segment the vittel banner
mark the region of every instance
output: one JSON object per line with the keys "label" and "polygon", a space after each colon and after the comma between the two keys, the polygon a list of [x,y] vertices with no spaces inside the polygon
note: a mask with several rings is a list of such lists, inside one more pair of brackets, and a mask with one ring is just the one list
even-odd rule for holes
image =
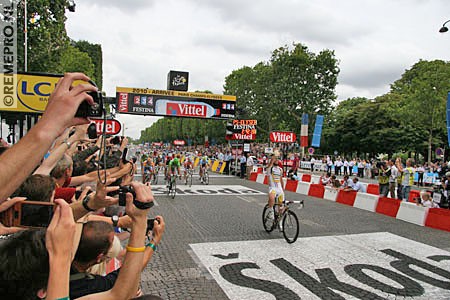
{"label": "vittel banner", "polygon": [[227,119],[235,117],[236,101],[236,96],[199,93],[183,92],[179,91],[131,88],[127,88],[117,87],[116,92],[117,105],[119,113],[146,115],[201,118],[210,119]]}
{"label": "vittel banner", "polygon": [[270,140],[271,142],[280,143],[295,143],[297,139],[296,134],[292,132],[285,132],[279,131],[275,131],[270,133]]}

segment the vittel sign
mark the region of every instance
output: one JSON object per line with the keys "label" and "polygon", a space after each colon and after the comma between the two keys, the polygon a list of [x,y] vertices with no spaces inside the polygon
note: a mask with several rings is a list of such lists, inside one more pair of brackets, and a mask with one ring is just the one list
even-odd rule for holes
{"label": "vittel sign", "polygon": [[297,138],[295,133],[291,132],[277,131],[275,131],[270,133],[270,140],[271,142],[280,143],[292,143],[296,142]]}
{"label": "vittel sign", "polygon": [[[109,119],[107,120],[106,121],[106,128],[105,133],[109,135],[114,135],[119,134],[122,128],[121,123],[118,121],[114,119]],[[100,119],[91,119],[92,123],[96,124],[97,133],[102,135],[103,131],[104,125],[104,120]]]}

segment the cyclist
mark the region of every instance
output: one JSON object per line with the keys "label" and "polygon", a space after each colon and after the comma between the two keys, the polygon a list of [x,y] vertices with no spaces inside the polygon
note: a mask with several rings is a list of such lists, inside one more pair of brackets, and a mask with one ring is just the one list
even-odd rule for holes
{"label": "cyclist", "polygon": [[[181,164],[180,159],[180,154],[178,154],[169,162],[168,166],[169,170],[169,176],[174,175],[176,176],[177,174],[181,179],[181,173],[180,168]],[[175,169],[178,172],[176,173],[175,174]]]}
{"label": "cyclist", "polygon": [[149,156],[146,161],[145,160],[143,165],[144,167],[143,172],[144,170],[143,179],[142,178],[144,184],[145,182],[146,174],[148,173],[152,174],[154,171],[154,165],[155,167],[153,160],[151,156]]}
{"label": "cyclist", "polygon": [[172,159],[172,158],[171,154],[168,154],[165,159],[166,159],[165,162],[165,166],[164,173],[166,180],[168,180],[168,176],[169,174],[168,170],[169,168],[169,164]]}
{"label": "cyclist", "polygon": [[188,157],[186,157],[184,164],[184,177],[186,180],[188,172],[188,171],[192,169],[193,168],[193,164],[190,156]]}
{"label": "cyclist", "polygon": [[202,183],[203,181],[203,173],[206,168],[209,167],[209,160],[207,156],[206,155],[201,158],[199,163],[200,167],[199,172],[199,176]]}
{"label": "cyclist", "polygon": [[[280,167],[278,157],[274,155],[268,165],[267,170],[269,186],[268,203],[269,207],[272,208],[275,203],[276,198],[280,205],[284,199],[284,191],[282,179],[283,173],[283,169],[284,168]],[[274,219],[274,214],[273,209],[270,208],[268,216],[269,218]]]}

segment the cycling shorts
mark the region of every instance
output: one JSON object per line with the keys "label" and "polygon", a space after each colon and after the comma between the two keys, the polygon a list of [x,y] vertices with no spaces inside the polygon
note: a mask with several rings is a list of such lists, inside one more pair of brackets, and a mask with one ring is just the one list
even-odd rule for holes
{"label": "cycling shorts", "polygon": [[269,194],[273,194],[275,195],[275,199],[278,204],[281,204],[283,202],[284,198],[284,192],[282,188],[280,187],[270,187],[269,190]]}
{"label": "cycling shorts", "polygon": [[145,166],[144,168],[144,172],[151,172],[153,170],[153,166]]}

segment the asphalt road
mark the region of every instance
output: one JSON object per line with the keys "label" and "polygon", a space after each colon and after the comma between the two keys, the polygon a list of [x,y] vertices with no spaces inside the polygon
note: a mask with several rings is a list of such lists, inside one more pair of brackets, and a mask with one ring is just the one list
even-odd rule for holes
{"label": "asphalt road", "polygon": [[[164,186],[154,186],[157,205],[152,210],[151,215],[163,215],[166,222],[166,231],[157,252],[142,275],[142,289],[145,293],[158,295],[164,299],[372,299],[394,298],[396,294],[399,299],[450,299],[450,233],[419,226],[389,217],[325,200],[287,192],[287,199],[304,200],[306,206],[301,210],[294,210],[299,217],[300,225],[300,235],[296,243],[290,245],[285,242],[280,232],[265,233],[260,216],[267,201],[267,186],[234,177],[211,174],[210,186],[202,185],[195,175],[193,188],[183,192],[186,188],[179,183],[180,191],[173,200],[162,193]],[[385,249],[391,249],[424,261],[429,265],[439,268],[438,275],[424,271],[430,280],[400,272],[392,263],[396,258]],[[337,287],[327,288],[334,284],[329,279],[337,276]],[[368,276],[376,279],[374,284]],[[367,269],[359,273],[358,268]],[[321,278],[322,273],[330,276]],[[426,257],[433,256],[433,260]]]}

